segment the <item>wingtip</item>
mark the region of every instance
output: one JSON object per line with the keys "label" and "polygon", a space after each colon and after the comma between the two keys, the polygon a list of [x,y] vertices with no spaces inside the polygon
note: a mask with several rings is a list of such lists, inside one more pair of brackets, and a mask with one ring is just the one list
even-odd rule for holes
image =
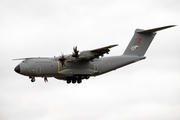
{"label": "wingtip", "polygon": [[178,25],[176,25],[170,25],[170,27],[174,27]]}
{"label": "wingtip", "polygon": [[119,45],[117,44],[113,44],[115,45],[111,45],[111,47],[114,47]]}
{"label": "wingtip", "polygon": [[167,25],[169,26],[164,26],[167,28],[174,27],[178,25]]}
{"label": "wingtip", "polygon": [[13,61],[20,60],[24,60],[29,58],[19,58],[17,59],[12,59]]}

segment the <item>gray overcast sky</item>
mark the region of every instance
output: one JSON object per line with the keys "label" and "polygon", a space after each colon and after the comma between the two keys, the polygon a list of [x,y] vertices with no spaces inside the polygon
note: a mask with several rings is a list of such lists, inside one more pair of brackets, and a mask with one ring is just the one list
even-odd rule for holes
{"label": "gray overcast sky", "polygon": [[115,120],[119,119],[126,120],[180,120],[180,52],[179,48],[180,42],[180,27],[178,26],[159,32],[152,43],[146,54],[147,58],[144,60],[98,77],[93,77],[87,81],[83,81],[82,84],[66,84],[66,82],[57,80],[54,78],[50,78],[48,83],[44,83],[42,78],[37,78],[36,83],[31,83],[28,77],[18,75],[14,71],[14,67],[21,61],[12,61],[14,58],[46,56],[57,56],[63,53],[67,54],[72,53],[72,47],[77,45],[79,50],[84,50],[97,48],[113,44],[119,44],[118,47],[111,49],[110,54],[105,56],[116,55],[121,55],[127,46],[136,28],[146,29],[168,25],[180,25],[180,0],[138,0],[134,1],[126,0],[93,0],[89,1],[81,0],[0,0],[0,54],[1,58],[0,71],[0,119],[3,120],[68,120]]}

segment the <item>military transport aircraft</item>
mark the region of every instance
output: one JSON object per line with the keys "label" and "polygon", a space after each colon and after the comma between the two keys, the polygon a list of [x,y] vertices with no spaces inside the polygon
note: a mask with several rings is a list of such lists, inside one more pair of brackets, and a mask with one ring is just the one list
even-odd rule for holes
{"label": "military transport aircraft", "polygon": [[109,49],[113,47],[117,46],[117,44],[104,47],[96,49],[79,52],[79,50],[77,50],[77,46],[73,48],[73,53],[69,55],[65,55],[63,54],[57,57],[46,58],[36,57],[32,58],[28,58],[14,59],[15,60],[23,60],[21,63],[16,66],[14,70],[18,73],[27,76],[31,79],[31,83],[35,81],[35,77],[43,77],[45,82],[48,82],[47,78],[50,77],[54,77],[60,80],[64,80],[65,81],[69,84],[70,83],[81,83],[83,79],[88,79],[93,76],[97,76],[111,71],[116,69],[130,64],[144,59],[146,58],[144,55],[153,39],[156,34],[157,31],[176,26],[174,25],[169,25],[171,26],[166,26],[147,30],[137,29],[135,31],[134,35],[131,40],[129,44],[123,54],[118,56],[103,57],[104,54],[108,54],[110,50]]}

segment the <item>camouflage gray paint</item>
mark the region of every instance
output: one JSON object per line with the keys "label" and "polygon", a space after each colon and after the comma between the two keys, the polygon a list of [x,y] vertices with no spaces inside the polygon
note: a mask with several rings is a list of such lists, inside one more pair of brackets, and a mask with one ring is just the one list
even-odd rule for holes
{"label": "camouflage gray paint", "polygon": [[97,76],[111,71],[127,65],[141,60],[146,58],[144,55],[146,52],[153,39],[156,34],[157,31],[165,29],[171,27],[175,26],[173,25],[169,26],[146,30],[136,29],[134,35],[131,40],[124,53],[120,56],[107,57],[103,57],[99,58],[101,56],[102,56],[110,51],[109,49],[118,45],[112,45],[93,50],[91,50],[83,51],[78,54],[77,48],[78,47],[74,48],[77,53],[73,55],[63,55],[63,59],[59,57],[47,58],[24,58],[22,62],[18,65],[15,67],[15,71],[18,73],[29,77],[33,83],[35,81],[35,77],[44,77],[45,82],[47,82],[47,77],[54,77],[58,79],[67,81],[67,83],[81,83],[83,79],[87,79],[92,76]]}

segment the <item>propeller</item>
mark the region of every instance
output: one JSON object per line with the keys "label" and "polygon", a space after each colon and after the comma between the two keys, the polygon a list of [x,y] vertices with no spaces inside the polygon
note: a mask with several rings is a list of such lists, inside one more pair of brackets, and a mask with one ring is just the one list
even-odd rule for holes
{"label": "propeller", "polygon": [[72,57],[75,57],[77,59],[79,57],[79,53],[78,55],[79,51],[77,50],[77,46],[72,48],[74,49],[73,50]]}
{"label": "propeller", "polygon": [[59,59],[60,63],[61,61],[62,67],[66,65],[65,64],[66,59],[64,54],[62,54]]}

